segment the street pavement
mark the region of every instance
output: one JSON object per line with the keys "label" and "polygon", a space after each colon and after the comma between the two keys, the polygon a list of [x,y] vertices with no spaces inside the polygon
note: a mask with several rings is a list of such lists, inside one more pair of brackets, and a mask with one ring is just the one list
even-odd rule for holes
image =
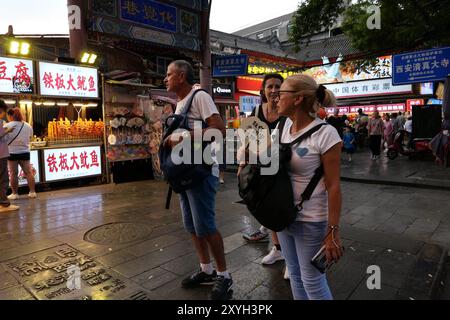
{"label": "street pavement", "polygon": [[[133,183],[90,186],[39,193],[37,199],[21,199],[15,202],[21,207],[18,212],[0,215],[0,299],[130,299],[179,300],[208,299],[209,288],[181,289],[180,280],[199,269],[198,261],[188,235],[183,229],[177,196],[173,197],[170,210],[164,209],[167,188],[165,183],[157,181],[143,181]],[[450,191],[424,188],[343,181],[342,185],[343,201],[341,224],[343,241],[346,251],[341,261],[331,269],[328,275],[330,286],[335,299],[422,299],[450,298],[445,278],[446,248],[450,247]],[[227,173],[225,185],[220,186],[216,205],[218,227],[224,239],[227,263],[234,281],[234,300],[247,300],[292,299],[289,282],[283,279],[284,261],[265,267],[260,261],[270,248],[270,243],[249,244],[242,237],[242,232],[256,229],[258,224],[239,201],[234,173]],[[355,156],[351,164],[343,163],[343,176],[350,172],[371,180],[369,173],[384,172],[383,176],[389,176],[391,163],[384,159],[372,162],[361,155]],[[68,291],[61,275],[71,257],[84,257],[88,274],[83,273],[82,290]],[[371,275],[367,268],[374,265],[381,269],[381,289],[368,290],[367,281]],[[395,168],[412,165],[420,168],[423,164],[397,158]],[[440,172],[432,162],[426,162],[426,168]],[[417,169],[400,168],[402,175]],[[49,263],[43,267],[37,264],[37,260]],[[57,259],[67,264],[63,270]]]}
{"label": "street pavement", "polygon": [[353,162],[348,162],[345,154],[342,155],[342,168],[341,177],[346,181],[352,181],[372,183],[381,183],[391,185],[411,186],[412,187],[445,189],[450,190],[450,169],[434,164],[432,154],[422,154],[409,157],[400,155],[395,160],[389,160],[384,152],[377,161],[371,160],[369,151],[365,148],[362,152],[360,151],[353,155]]}

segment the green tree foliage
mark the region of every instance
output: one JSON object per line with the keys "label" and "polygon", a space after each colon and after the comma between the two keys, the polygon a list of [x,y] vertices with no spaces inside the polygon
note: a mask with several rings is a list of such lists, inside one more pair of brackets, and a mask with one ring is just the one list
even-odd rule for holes
{"label": "green tree foliage", "polygon": [[291,20],[290,39],[293,44],[296,51],[300,51],[301,42],[306,36],[326,30],[334,24],[339,16],[344,12],[344,1],[338,1],[310,0],[302,2]]}
{"label": "green tree foliage", "polygon": [[[342,31],[351,39],[353,47],[363,52],[383,52],[387,53],[425,48],[450,44],[450,0],[402,0],[398,1],[384,0],[365,0],[351,1],[349,5],[346,0],[307,0],[300,5],[293,19],[292,31],[290,35],[292,43],[296,44],[295,49],[300,50],[302,44],[300,40],[306,35],[316,33],[332,27],[339,15],[343,15]],[[373,12],[368,13],[367,8],[371,5],[377,5],[380,9],[381,29],[374,29],[370,30],[367,26],[367,21]]]}

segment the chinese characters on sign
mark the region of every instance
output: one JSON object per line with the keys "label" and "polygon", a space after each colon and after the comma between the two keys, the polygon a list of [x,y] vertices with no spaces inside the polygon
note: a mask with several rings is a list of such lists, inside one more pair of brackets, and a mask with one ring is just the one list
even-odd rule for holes
{"label": "chinese characters on sign", "polygon": [[33,63],[31,60],[17,59],[10,58],[0,57],[0,93],[33,93],[34,85],[34,78]]}
{"label": "chinese characters on sign", "polygon": [[421,105],[421,106],[425,105],[425,103],[424,99],[409,99],[407,100],[406,101],[406,109],[407,111],[411,111],[412,110],[412,106],[417,105]]}
{"label": "chinese characters on sign", "polygon": [[[349,107],[337,107],[337,108],[339,111],[339,115],[343,115],[349,113]],[[326,108],[326,112],[329,114],[334,114],[335,108]]]}
{"label": "chinese characters on sign", "polygon": [[[343,106],[339,106],[338,108],[340,112],[338,113],[341,115],[348,113],[357,113],[358,109],[362,109],[363,112],[367,113],[371,113],[375,111],[377,111],[381,113],[401,112],[405,111],[405,104],[403,103],[399,103],[395,104],[391,104],[369,105],[365,105]],[[333,114],[334,110],[334,108],[326,108],[327,113],[329,114]]]}
{"label": "chinese characters on sign", "polygon": [[90,98],[98,98],[98,77],[97,70],[93,68],[82,67],[67,65],[42,62],[39,62],[40,95]]}
{"label": "chinese characters on sign", "polygon": [[446,48],[433,49],[397,55],[394,55],[393,64],[393,74],[392,83],[395,85],[410,83],[414,83],[444,80],[450,75],[450,47]]}
{"label": "chinese characters on sign", "polygon": [[51,181],[62,180],[82,177],[98,175],[102,174],[101,163],[101,155],[100,146],[94,147],[67,148],[61,149],[52,149],[44,150],[45,181]]}
{"label": "chinese characters on sign", "polygon": [[239,100],[240,108],[243,112],[245,112],[249,113],[257,106],[261,104],[261,98],[256,96],[241,96]]}
{"label": "chinese characters on sign", "polygon": [[354,61],[348,61],[329,64],[328,60],[323,61],[324,65],[310,68],[302,73],[313,77],[318,84],[335,83],[378,79],[385,78],[390,78],[392,73],[391,70],[391,56],[383,56],[377,58],[375,64],[373,65],[356,60]]}
{"label": "chinese characters on sign", "polygon": [[395,94],[412,93],[412,85],[407,85],[393,86],[391,83],[391,79],[381,79],[379,80],[361,81],[345,83],[333,84],[327,84],[326,88],[330,90],[334,93],[337,98],[349,98],[365,96],[373,96],[391,94]]}
{"label": "chinese characters on sign", "polygon": [[[178,8],[154,1],[148,0],[120,0],[121,10],[121,17],[122,19],[156,28],[172,32],[177,32],[177,9]],[[196,30],[190,30],[192,33]]]}
{"label": "chinese characters on sign", "polygon": [[240,75],[244,75],[247,73],[248,57],[247,55],[230,55],[228,56],[215,56],[213,60],[213,76],[218,77],[223,77]]}
{"label": "chinese characters on sign", "polygon": [[287,77],[295,74],[298,72],[288,71],[287,72],[288,67],[287,66],[277,65],[264,65],[257,63],[252,63],[248,65],[247,72],[249,75],[254,74],[258,74],[260,75],[270,73],[277,73],[283,76],[283,78],[287,78]]}
{"label": "chinese characters on sign", "polygon": [[[61,245],[18,257],[1,264],[1,267],[6,269],[20,284],[35,296],[38,300],[77,300],[86,298],[93,299],[112,299],[114,300],[123,299],[138,289],[135,285],[112,270],[106,268],[97,261],[90,257],[67,245]],[[71,280],[77,280],[77,286],[70,285]]]}

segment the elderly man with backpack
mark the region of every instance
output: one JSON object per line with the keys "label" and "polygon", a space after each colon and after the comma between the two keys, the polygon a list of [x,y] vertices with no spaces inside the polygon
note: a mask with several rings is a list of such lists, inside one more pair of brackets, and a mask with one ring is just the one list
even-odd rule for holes
{"label": "elderly man with backpack", "polygon": [[[178,98],[175,114],[166,121],[168,125],[160,152],[161,167],[170,185],[175,192],[179,193],[181,209],[185,228],[190,234],[200,262],[200,270],[182,281],[182,288],[192,288],[208,284],[212,284],[211,300],[225,300],[231,298],[233,281],[227,269],[222,236],[216,228],[215,215],[215,197],[219,182],[219,169],[217,161],[211,165],[203,164],[173,164],[170,152],[174,150],[176,145],[185,139],[189,141],[199,133],[195,122],[202,122],[202,133],[211,129],[219,130],[223,135],[225,131],[225,126],[211,97],[208,93],[194,87],[194,70],[189,62],[182,60],[178,60],[171,63],[168,67],[164,82],[169,92],[174,92]],[[217,264],[217,272],[212,266],[209,248]],[[176,133],[175,129],[185,129],[181,135]]]}

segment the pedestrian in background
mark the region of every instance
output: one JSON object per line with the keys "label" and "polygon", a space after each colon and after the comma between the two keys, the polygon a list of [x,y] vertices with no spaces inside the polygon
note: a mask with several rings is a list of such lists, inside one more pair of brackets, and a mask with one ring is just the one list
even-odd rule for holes
{"label": "pedestrian in background", "polygon": [[4,128],[4,122],[3,118],[5,117],[7,110],[7,106],[5,102],[0,99],[0,213],[14,211],[19,209],[19,207],[15,205],[12,205],[7,197],[7,191],[9,186],[8,163],[9,152],[8,148],[7,139],[8,139],[7,134],[11,131],[7,128]]}
{"label": "pedestrian in background", "polygon": [[395,135],[398,131],[403,129],[402,122],[401,124],[401,119],[398,118],[398,114],[396,113],[392,113],[391,118],[392,125],[393,129],[393,134]]}
{"label": "pedestrian in background", "polygon": [[412,149],[413,147],[413,129],[412,116],[408,117],[405,123],[404,128],[408,135],[408,140],[407,147],[408,149]]}
{"label": "pedestrian in background", "polygon": [[384,133],[384,125],[383,121],[379,115],[378,111],[374,111],[373,115],[369,120],[367,127],[369,136],[369,143],[372,154],[372,160],[375,160],[379,158],[381,150],[381,140]]}
{"label": "pedestrian in background", "polygon": [[36,198],[34,174],[30,162],[30,142],[33,136],[33,129],[24,119],[20,109],[16,107],[7,111],[7,116],[8,122],[5,126],[11,130],[8,137],[8,146],[10,155],[8,159],[8,164],[10,176],[10,181],[12,192],[8,197],[9,200],[15,200],[19,199],[18,190],[18,166],[20,166],[26,177],[28,183],[29,191],[28,198]]}
{"label": "pedestrian in background", "polygon": [[332,114],[329,118],[328,116],[327,122],[336,129],[340,137],[342,138],[343,134],[343,129],[345,125],[345,120],[344,120],[340,117],[339,116],[339,109],[335,107],[333,115]]}
{"label": "pedestrian in background", "polygon": [[386,148],[386,150],[391,146],[393,142],[393,138],[394,134],[392,123],[390,117],[391,116],[387,113],[386,112],[383,116],[384,120],[384,140]]}
{"label": "pedestrian in background", "polygon": [[356,148],[356,142],[354,134],[351,132],[351,128],[349,127],[344,127],[343,140],[343,146],[348,156],[348,161],[351,162],[352,160],[352,154],[355,152]]}

